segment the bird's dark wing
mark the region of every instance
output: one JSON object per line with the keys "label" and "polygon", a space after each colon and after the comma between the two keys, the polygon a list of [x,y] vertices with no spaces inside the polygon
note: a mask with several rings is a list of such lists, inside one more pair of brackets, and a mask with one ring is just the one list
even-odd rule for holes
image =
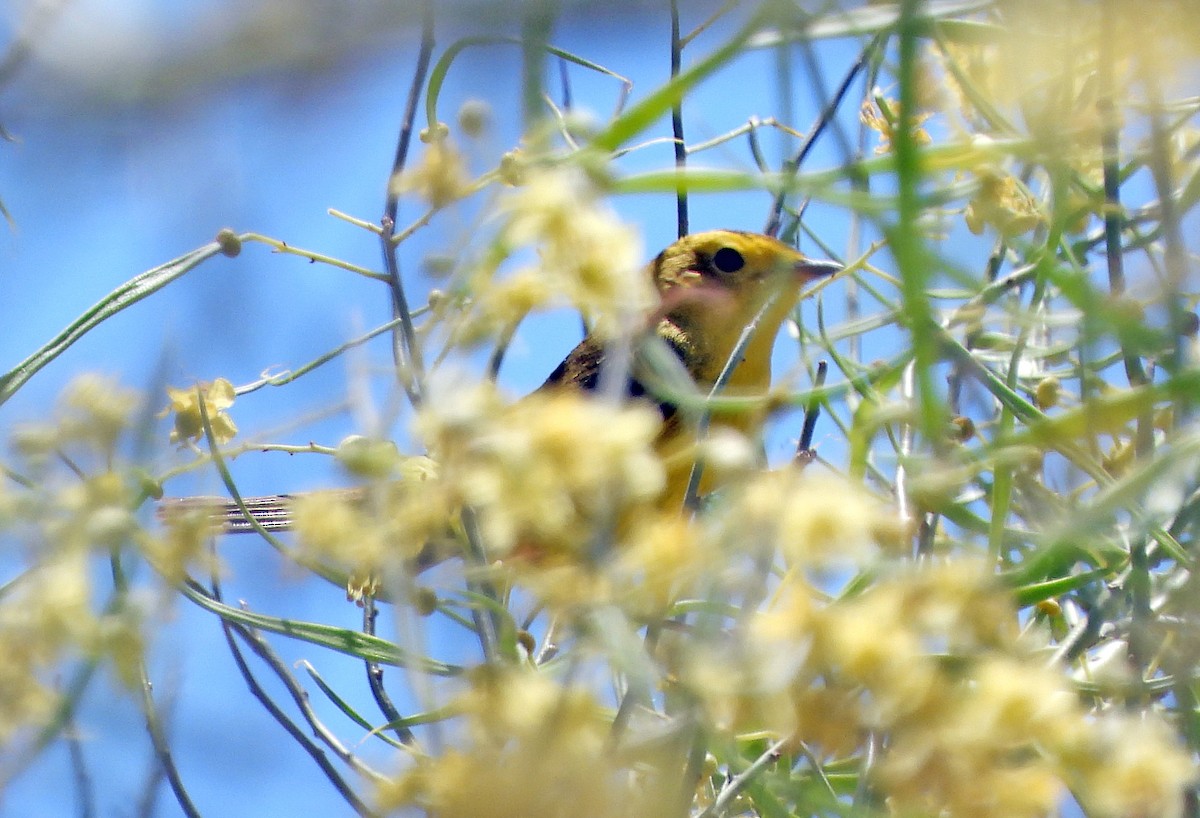
{"label": "bird's dark wing", "polygon": [[[607,351],[603,344],[592,336],[588,336],[575,347],[547,378],[538,391],[557,389],[576,389],[584,391],[595,391],[599,386],[601,373],[605,363]],[[626,396],[632,399],[644,398],[658,406],[664,422],[672,421],[679,410],[675,404],[654,398],[637,376],[631,374],[627,381]],[[681,351],[674,350],[682,356]]]}
{"label": "bird's dark wing", "polygon": [[569,388],[592,392],[598,387],[600,374],[605,357],[605,350],[602,344],[592,336],[588,336],[575,347],[546,379],[538,391],[562,388]]}

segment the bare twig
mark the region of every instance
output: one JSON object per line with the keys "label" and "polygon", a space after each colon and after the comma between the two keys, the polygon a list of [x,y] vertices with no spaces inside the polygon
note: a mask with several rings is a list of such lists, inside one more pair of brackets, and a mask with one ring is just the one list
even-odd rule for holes
{"label": "bare twig", "polygon": [[[687,160],[687,151],[683,129],[682,106],[682,96],[672,105],[672,121],[673,143],[676,167],[682,171],[686,166]],[[670,68],[672,80],[677,77],[681,68],[682,45],[680,35],[678,0],[671,0],[671,29]],[[681,183],[676,193],[677,215],[677,230],[680,239],[689,233],[688,201],[686,188]]]}
{"label": "bare twig", "polygon": [[711,804],[700,814],[699,818],[718,818],[725,813],[733,801],[764,768],[778,760],[782,750],[791,739],[785,738],[776,741],[744,770],[727,781]]}
{"label": "bare twig", "polygon": [[[221,618],[221,626],[236,667],[252,694],[284,729],[314,760],[336,790],[359,815],[374,818],[374,814],[357,795],[328,759],[324,750],[305,734],[294,720],[287,716],[257,681],[235,640],[235,635],[254,651],[283,684],[312,731],[344,762],[364,776],[378,780],[380,776],[356,758],[317,717],[309,702],[307,692],[302,688],[261,635],[245,626]],[[195,582],[196,591],[204,593],[217,602],[223,602],[220,580],[215,571],[210,579],[212,590],[208,592]]]}
{"label": "bare twig", "polygon": [[[836,113],[847,95],[856,76],[868,65],[878,45],[882,42],[881,36],[877,36],[861,51],[858,59],[850,68],[833,94],[826,102],[797,153],[783,165],[783,173],[784,181],[772,204],[769,216],[763,231],[766,235],[777,236],[782,225],[782,213],[787,189],[786,178],[796,174],[814,145],[817,138],[833,120]],[[850,158],[850,151],[847,144],[844,148],[848,165]],[[823,88],[814,76],[813,83],[817,89]],[[812,49],[810,45],[806,52]]]}
{"label": "bare twig", "polygon": [[[388,723],[392,725],[398,739],[405,744],[412,744],[416,738],[408,727],[401,724],[403,717],[395,706],[383,685],[383,670],[377,662],[367,660],[365,664],[369,686],[373,697]],[[363,599],[363,630],[367,635],[375,636],[378,611],[372,594],[366,594]]]}
{"label": "bare twig", "polygon": [[343,760],[361,771],[366,769],[317,719],[308,703],[306,694],[263,638],[246,627],[221,619],[221,626],[234,661],[251,694],[276,721],[314,761],[335,789],[360,816],[374,816],[373,812],[359,797],[330,762],[323,749],[308,737],[258,683],[234,639],[238,637],[265,662],[283,683],[313,730]]}
{"label": "bare twig", "polygon": [[802,430],[798,443],[796,457],[796,462],[801,465],[806,465],[814,459],[815,454],[812,449],[812,439],[815,431],[815,427],[820,411],[820,390],[824,386],[828,371],[828,361],[822,360],[818,362],[813,385],[814,394],[806,408]]}
{"label": "bare twig", "polygon": [[199,818],[200,813],[191,800],[178,769],[176,766],[153,700],[151,683],[144,662],[139,661],[140,689],[140,703],[144,720],[153,745],[158,764],[163,773],[182,812],[190,818]]}
{"label": "bare twig", "polygon": [[419,406],[423,396],[423,364],[407,299],[400,273],[397,246],[392,240],[395,231],[399,202],[399,191],[394,181],[405,167],[415,121],[417,105],[429,66],[434,45],[434,26],[433,0],[424,0],[421,44],[405,110],[391,172],[388,179],[384,215],[381,220],[381,237],[383,257],[393,304],[393,315],[400,320],[400,333],[394,336],[393,350],[398,376],[412,403]]}

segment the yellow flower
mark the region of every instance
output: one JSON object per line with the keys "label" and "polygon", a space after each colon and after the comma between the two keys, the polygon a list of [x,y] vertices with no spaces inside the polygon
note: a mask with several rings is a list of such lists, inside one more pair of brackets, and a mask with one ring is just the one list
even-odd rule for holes
{"label": "yellow flower", "polygon": [[100,452],[111,452],[118,438],[128,425],[131,416],[138,406],[138,397],[136,393],[120,387],[111,379],[92,374],[86,374],[75,379],[64,392],[60,405],[63,416],[59,424],[61,436],[68,440],[91,441]]}
{"label": "yellow flower", "polygon": [[468,347],[495,337],[507,328],[515,326],[529,313],[552,303],[555,293],[543,275],[537,269],[525,268],[501,278],[479,275],[473,288],[471,304],[456,321],[451,330],[451,344],[462,347]]}
{"label": "yellow flower", "polygon": [[1002,236],[1010,238],[1033,230],[1043,220],[1036,203],[1026,190],[1010,175],[985,169],[978,172],[979,188],[968,205],[965,215],[968,228],[976,235],[982,234],[985,225],[992,225]]}
{"label": "yellow flower", "polygon": [[161,534],[153,535],[144,531],[139,532],[138,544],[146,559],[168,583],[175,585],[184,581],[193,567],[198,567],[208,573],[217,568],[216,558],[209,549],[209,543],[219,528],[207,510],[195,509],[186,513],[174,514],[167,518],[165,528]]}
{"label": "yellow flower", "polygon": [[647,514],[638,519],[636,526],[621,546],[606,573],[625,610],[637,619],[661,617],[669,606],[695,588],[714,568],[715,556],[708,540],[698,526],[672,509],[664,513]]}
{"label": "yellow flower", "polygon": [[0,664],[0,746],[4,746],[13,734],[27,727],[44,725],[51,718],[59,696],[53,689],[55,680],[60,677],[66,656],[90,651],[95,645],[96,619],[91,607],[91,589],[86,555],[80,551],[43,560],[38,566],[26,570],[19,579],[8,586],[0,610],[0,651],[5,658]]}
{"label": "yellow flower", "polygon": [[551,293],[565,298],[583,313],[590,327],[602,337],[612,337],[631,328],[631,323],[647,313],[657,301],[654,290],[643,270],[643,250],[636,231],[622,223],[605,203],[593,177],[577,167],[528,169],[522,186],[503,201],[503,243],[511,248],[531,245],[539,250],[538,270]]}
{"label": "yellow flower", "polygon": [[174,415],[174,427],[170,436],[171,443],[184,443],[202,438],[204,434],[201,404],[212,428],[214,438],[218,444],[227,443],[237,435],[237,427],[226,412],[233,404],[235,397],[234,387],[227,379],[219,378],[211,383],[202,382],[192,387],[180,389],[167,387],[170,404],[159,416]]}
{"label": "yellow flower", "polygon": [[888,512],[861,488],[831,477],[813,477],[791,468],[755,474],[733,493],[718,523],[716,533],[733,547],[745,548],[746,542],[759,542],[771,548],[780,547],[790,563],[802,569],[860,565],[876,556],[881,532],[889,530]]}
{"label": "yellow flower", "polygon": [[456,744],[456,749],[418,761],[418,765],[382,786],[376,795],[382,810],[416,805],[431,814],[469,818],[554,818],[568,814],[597,818],[665,814],[669,796],[678,797],[679,772],[669,764],[663,742],[645,742],[618,753],[612,752],[610,720],[593,696],[583,689],[563,686],[535,672],[492,668],[475,672],[471,688],[457,703],[467,723],[468,740]]}
{"label": "yellow flower", "polygon": [[392,182],[394,190],[398,193],[415,192],[436,209],[444,208],[470,193],[471,181],[464,157],[448,138],[442,137],[431,140],[425,151],[420,164],[396,177]]}
{"label": "yellow flower", "polygon": [[[879,143],[875,149],[876,154],[883,154],[892,150],[896,135],[896,130],[901,122],[899,102],[893,101],[886,101],[881,98],[874,103],[865,102],[860,110],[860,119],[866,126],[879,134]],[[913,115],[909,123],[912,130],[912,140],[917,145],[926,145],[931,143],[932,139],[928,133],[921,125],[932,117],[932,113],[925,112]]]}
{"label": "yellow flower", "polygon": [[1072,781],[1087,812],[1103,816],[1179,816],[1182,812],[1185,788],[1194,785],[1197,779],[1196,767],[1165,723],[1153,713],[1140,716],[1113,712],[1098,720],[1091,731],[1075,750],[1070,769],[1074,776]]}
{"label": "yellow flower", "polygon": [[454,498],[477,511],[486,544],[499,557],[518,549],[542,559],[557,556],[575,559],[595,545],[596,532],[611,531],[624,516],[651,510],[665,483],[663,468],[652,447],[662,421],[656,410],[640,405],[622,407],[572,392],[539,393],[507,406],[490,384],[440,392],[434,389],[417,421],[417,428],[440,467],[439,481]]}
{"label": "yellow flower", "polygon": [[389,477],[367,485],[358,490],[313,492],[295,497],[292,504],[295,528],[302,551],[311,558],[349,568],[359,580],[352,590],[352,597],[375,581],[369,579],[392,561],[416,558],[431,540],[445,536],[458,509],[449,493],[439,481],[433,461],[426,457],[401,458],[394,471],[396,479]]}

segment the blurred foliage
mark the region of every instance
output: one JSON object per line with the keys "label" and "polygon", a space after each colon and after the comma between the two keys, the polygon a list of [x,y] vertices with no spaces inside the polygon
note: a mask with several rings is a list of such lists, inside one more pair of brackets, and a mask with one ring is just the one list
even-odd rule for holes
{"label": "blurred foliage", "polygon": [[[47,745],[70,739],[72,711],[97,668],[113,666],[139,701],[166,777],[185,812],[196,811],[169,754],[145,670],[144,645],[157,620],[138,583],[181,595],[221,619],[246,681],[354,810],[367,815],[411,808],[442,815],[1048,815],[1070,801],[1087,816],[1194,814],[1197,752],[1197,596],[1189,573],[1200,521],[1196,262],[1188,247],[1200,184],[1194,79],[1200,63],[1200,24],[1187,2],[1157,4],[1153,15],[1121,2],[958,2],[855,6],[733,3],[680,12],[673,77],[658,88],[629,90],[624,68],[554,46],[555,5],[530,2],[500,37],[483,18],[471,37],[437,46],[425,29],[382,223],[344,216],[381,247],[381,270],[366,269],[271,236],[225,232],[215,242],[134,278],[0,379],[0,402],[92,328],[217,255],[255,243],[377,281],[396,318],[303,367],[234,388],[227,380],[170,391],[182,455],[169,465],[135,469],[151,418],[120,387],[85,375],[42,423],[13,430],[0,489],[0,524],[19,569],[0,590],[0,739],[6,746],[0,781],[17,776]],[[648,254],[610,208],[614,196],[654,193],[685,220],[689,200],[747,190],[769,192],[768,230],[847,267],[797,311],[787,339],[804,363],[777,377],[769,395],[725,395],[693,385],[671,355],[641,342],[644,305],[627,277]],[[295,540],[255,527],[283,558],[341,586],[365,609],[363,632],[249,611],[222,599],[209,503],[181,504],[163,526],[143,526],[133,512],[182,472],[215,468],[241,511],[255,508],[226,468],[227,459],[270,448],[336,457],[360,489],[311,497],[294,508]],[[649,393],[672,404],[697,432],[691,456],[719,485],[686,509],[662,507],[656,418],[620,401],[509,399],[489,382],[526,315],[567,304],[614,339],[616,367],[643,366]],[[402,452],[373,429],[339,445],[238,444],[235,404],[266,384],[281,385],[378,336],[391,337],[395,364],[382,379],[428,451]],[[698,145],[686,140],[687,102],[697,87],[756,49],[774,53],[780,88],[812,87],[822,113],[813,125],[765,118]],[[370,4],[348,19],[318,4],[261,3],[223,43],[240,59],[314,58],[390,25],[420,26],[420,7]],[[449,112],[438,94],[461,53],[486,44],[521,49],[525,111],[493,110],[483,101]],[[359,658],[370,666],[375,712],[366,712],[310,670],[307,684],[273,655],[266,633]],[[803,438],[795,463],[766,469],[759,440],[709,422],[738,413],[776,425],[816,411],[844,444],[816,450]],[[427,304],[409,305],[411,283],[398,275],[408,238],[432,222],[461,218],[470,239],[424,269],[438,284]],[[613,83],[616,111],[599,120],[546,77],[595,72]],[[473,646],[471,663],[453,663],[418,635],[433,616],[457,624]],[[476,169],[477,140],[494,119],[522,116],[524,137]],[[684,146],[674,166],[632,170],[626,158],[670,139]],[[809,229],[813,212],[837,213],[846,224],[844,248]],[[856,45],[847,65],[819,65],[814,47],[827,39]],[[790,158],[772,163],[759,144],[764,128],[791,139]],[[368,763],[359,742],[402,746],[391,770]],[[401,623],[398,644],[374,634],[377,600]],[[319,690],[346,720],[321,722],[305,696]],[[386,689],[408,684],[420,712],[400,713]],[[282,679],[289,702],[262,692],[255,673]],[[279,36],[277,25],[322,32],[313,39]],[[155,82],[191,73],[185,58]],[[107,559],[107,583],[87,566]]]}

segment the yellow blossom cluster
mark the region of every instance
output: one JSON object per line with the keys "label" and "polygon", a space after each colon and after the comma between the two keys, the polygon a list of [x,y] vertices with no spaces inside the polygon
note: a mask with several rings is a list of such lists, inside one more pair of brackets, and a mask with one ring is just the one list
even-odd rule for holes
{"label": "yellow blossom cluster", "polygon": [[[971,140],[1026,141],[1050,166],[1069,171],[1069,183],[1056,187],[1054,207],[1069,232],[1083,232],[1091,216],[1105,215],[1101,180],[1103,145],[1111,138],[1136,154],[1143,135],[1127,125],[1139,120],[1148,82],[1162,88],[1187,87],[1186,66],[1192,64],[1200,30],[1190,4],[1169,0],[1155,6],[1154,14],[1146,15],[1137,4],[1112,4],[1099,11],[1081,6],[1078,13],[1064,11],[1072,4],[1017,1],[1007,5],[1002,16],[1006,23],[982,38],[944,38],[931,45],[918,90],[922,103],[946,115],[946,122]],[[977,162],[972,149],[959,169],[978,175],[980,186],[965,214],[969,228],[978,235],[986,224],[1010,239],[1047,221],[1047,215],[1026,189],[1049,185],[1046,176],[1025,174],[1019,182],[997,165]],[[889,117],[865,111],[863,121],[886,135]],[[1189,177],[1193,160],[1176,172],[1176,179]]]}
{"label": "yellow blossom cluster", "polygon": [[58,707],[60,694],[55,688],[71,664],[90,658],[108,661],[120,682],[135,685],[142,644],[140,607],[129,601],[103,603],[94,581],[94,557],[142,542],[145,535],[133,513],[145,490],[130,471],[119,469],[119,445],[140,402],[136,395],[99,376],[87,375],[70,384],[47,421],[19,425],[10,439],[14,459],[6,464],[0,488],[0,554],[8,574],[0,602],[0,745],[6,745],[28,729],[46,726]]}
{"label": "yellow blossom cluster", "polygon": [[[1087,711],[1062,674],[1047,667],[1022,645],[1009,598],[977,564],[953,563],[892,568],[865,590],[831,600],[804,571],[788,572],[764,609],[740,618],[731,630],[702,626],[661,639],[657,653],[671,688],[703,703],[710,732],[730,736],[760,733],[786,738],[825,759],[863,752],[871,734],[883,740],[868,783],[895,813],[1034,817],[1051,813],[1070,793],[1096,815],[1167,814],[1194,771],[1154,713],[1139,718]],[[614,751],[612,717],[591,694],[531,669],[486,667],[474,672],[469,690],[455,700],[466,733],[447,750],[422,759],[378,790],[382,809],[418,806],[433,813],[461,815],[559,815],[565,804],[587,804],[586,814],[657,814],[664,793],[680,793],[681,747],[634,738],[654,720],[636,719],[624,746],[657,748],[649,757]],[[792,567],[880,569],[880,552],[896,538],[886,508],[844,483],[774,473],[752,479],[720,501],[745,512],[745,547],[769,540],[786,551]],[[690,521],[655,518],[654,535],[632,541],[601,569],[613,585],[656,582],[660,565],[668,576],[717,583],[747,555],[736,550],[733,530],[719,513]],[[642,599],[670,600],[677,588],[666,584]],[[458,429],[477,428],[475,408]]]}
{"label": "yellow blossom cluster", "polygon": [[[645,260],[637,231],[624,224],[604,201],[601,188],[594,177],[576,166],[532,166],[525,167],[519,186],[502,196],[498,209],[499,230],[490,253],[466,273],[465,290],[470,293],[470,308],[463,311],[452,329],[452,340],[458,344],[471,344],[518,323],[528,312],[542,307],[570,305],[581,311],[591,331],[604,339],[631,332],[641,318],[654,306],[657,297],[643,267]],[[499,273],[500,265],[525,250],[537,251],[536,263]]]}
{"label": "yellow blossom cluster", "polygon": [[[459,698],[457,707],[466,721],[467,736],[444,754],[420,760],[415,767],[383,785],[376,794],[381,810],[417,805],[432,814],[471,818],[533,818],[572,815],[600,817],[671,815],[678,793],[678,771],[667,764],[672,757],[661,744],[615,754],[610,741],[611,718],[589,692],[557,683],[544,674],[522,669],[483,668],[474,674],[470,689]],[[683,759],[677,755],[673,760],[682,769]]]}
{"label": "yellow blossom cluster", "polygon": [[51,556],[24,571],[17,580],[8,586],[0,607],[0,650],[5,658],[0,665],[0,747],[6,746],[27,729],[44,727],[54,716],[62,695],[57,688],[66,667],[89,656],[109,661],[117,679],[130,688],[138,683],[138,668],[142,652],[141,611],[128,606],[97,612],[86,553],[68,553]]}
{"label": "yellow blossom cluster", "polygon": [[715,725],[739,733],[765,729],[831,759],[863,751],[871,734],[885,741],[870,780],[896,813],[986,816],[1040,816],[1052,813],[1069,791],[1097,815],[1168,814],[1194,775],[1192,763],[1153,712],[1134,720],[1126,715],[1088,713],[1062,674],[1048,667],[1020,643],[1009,598],[977,564],[921,565],[899,570],[859,594],[830,602],[812,585],[791,574],[772,605],[753,616],[740,636],[718,646],[695,649],[683,674],[706,703]]}
{"label": "yellow blossom cluster", "polygon": [[603,338],[629,330],[629,322],[646,313],[654,304],[653,288],[643,272],[643,249],[636,231],[621,222],[606,204],[593,177],[576,166],[530,169],[523,185],[503,201],[504,241],[513,246],[533,245],[539,250],[538,271],[546,279],[552,292],[562,296],[583,312],[589,324]]}
{"label": "yellow blossom cluster", "polygon": [[302,550],[309,558],[348,567],[358,575],[376,574],[394,561],[415,559],[431,540],[445,536],[456,509],[438,489],[436,464],[427,457],[396,458],[395,467],[386,474],[379,474],[361,490],[316,492],[296,497],[293,509],[294,523]]}
{"label": "yellow blossom cluster", "polygon": [[751,543],[772,550],[779,548],[792,566],[816,569],[862,565],[878,554],[878,546],[899,538],[894,515],[887,513],[875,498],[840,480],[827,476],[816,478],[794,469],[755,472],[732,489],[732,498],[711,521],[710,527],[731,549],[752,550]]}
{"label": "yellow blossom cluster", "polygon": [[967,206],[965,217],[968,228],[976,235],[982,234],[985,225],[993,226],[1000,235],[1008,238],[1031,231],[1043,221],[1036,202],[1028,192],[1014,177],[985,168],[976,173],[980,186]]}
{"label": "yellow blossom cluster", "polygon": [[597,401],[573,392],[539,393],[510,404],[491,383],[438,385],[436,381],[414,423],[431,456],[397,457],[388,473],[373,471],[362,491],[320,492],[294,500],[294,522],[302,550],[311,558],[350,567],[357,575],[378,573],[397,560],[427,560],[454,553],[467,536],[461,516],[468,508],[489,561],[501,560],[514,571],[529,570],[524,579],[550,603],[557,599],[579,602],[609,593],[593,584],[601,578],[593,569],[609,552],[624,554],[621,569],[628,576],[655,573],[656,582],[640,599],[668,597],[673,574],[658,564],[684,548],[678,514],[660,515],[656,504],[665,484],[663,465],[653,449],[660,422],[655,409]]}
{"label": "yellow blossom cluster", "polygon": [[455,388],[433,397],[417,419],[417,429],[439,466],[438,487],[449,494],[454,504],[470,506],[478,513],[485,542],[498,557],[520,550],[542,559],[556,552],[584,552],[600,544],[595,539],[618,524],[623,517],[651,507],[665,485],[663,468],[653,449],[660,421],[657,412],[646,407],[611,404],[569,392],[539,393],[508,405],[492,384]]}

